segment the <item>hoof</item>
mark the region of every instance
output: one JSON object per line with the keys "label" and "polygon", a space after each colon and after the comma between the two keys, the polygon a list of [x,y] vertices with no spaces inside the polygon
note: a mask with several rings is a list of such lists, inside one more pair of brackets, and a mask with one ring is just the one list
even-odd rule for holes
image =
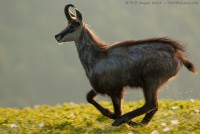
{"label": "hoof", "polygon": [[117,126],[121,125],[121,124],[117,122],[113,122],[112,125],[113,126]]}
{"label": "hoof", "polygon": [[122,124],[127,122],[125,118],[119,118],[115,120],[112,124],[112,126],[120,126]]}
{"label": "hoof", "polygon": [[134,121],[129,121],[127,124],[132,127],[134,127],[141,126],[142,127],[146,125],[142,123],[132,122]]}

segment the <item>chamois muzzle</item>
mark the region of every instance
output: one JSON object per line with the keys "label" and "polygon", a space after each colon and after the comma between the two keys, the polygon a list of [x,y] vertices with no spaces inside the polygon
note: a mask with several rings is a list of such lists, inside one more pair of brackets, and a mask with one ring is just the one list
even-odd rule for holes
{"label": "chamois muzzle", "polygon": [[56,38],[57,42],[59,42],[63,39],[62,38],[60,34],[56,34],[58,35],[55,35],[55,40]]}

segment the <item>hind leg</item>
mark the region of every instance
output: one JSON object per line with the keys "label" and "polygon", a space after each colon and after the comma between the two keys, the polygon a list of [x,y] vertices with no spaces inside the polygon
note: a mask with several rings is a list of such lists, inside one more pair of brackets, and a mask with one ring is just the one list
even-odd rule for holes
{"label": "hind leg", "polygon": [[132,122],[134,121],[129,121],[128,124],[133,127],[136,126],[143,126],[148,124],[151,120],[155,113],[157,112],[158,108],[156,108],[154,109],[148,113],[147,113],[143,119],[140,123]]}
{"label": "hind leg", "polygon": [[151,120],[155,113],[157,112],[158,108],[157,107],[151,111],[150,112],[146,114],[141,123],[144,125],[147,125]]}
{"label": "hind leg", "polygon": [[151,89],[153,88],[144,88],[145,103],[142,107],[125,114],[121,116],[121,117],[114,121],[112,125],[114,126],[118,126],[124,123],[127,123],[133,126],[138,125],[140,124],[136,123],[135,123],[131,121],[130,120],[134,118],[143,114],[147,113],[142,122],[143,123],[147,122],[148,123],[151,119],[155,113],[156,110],[157,112],[157,88]]}

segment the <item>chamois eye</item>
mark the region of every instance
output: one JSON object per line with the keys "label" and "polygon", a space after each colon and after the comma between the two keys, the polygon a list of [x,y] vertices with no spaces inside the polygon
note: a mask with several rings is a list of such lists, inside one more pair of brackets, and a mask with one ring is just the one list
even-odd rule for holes
{"label": "chamois eye", "polygon": [[73,30],[75,27],[72,25],[70,25],[69,28],[71,30]]}
{"label": "chamois eye", "polygon": [[80,26],[80,22],[76,22],[77,26]]}

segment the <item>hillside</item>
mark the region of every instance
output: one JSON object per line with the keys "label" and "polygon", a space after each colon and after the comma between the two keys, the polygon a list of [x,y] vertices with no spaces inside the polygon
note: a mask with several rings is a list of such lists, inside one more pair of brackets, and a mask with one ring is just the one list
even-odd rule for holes
{"label": "hillside", "polygon": [[[109,133],[122,134],[120,133],[128,134],[143,133],[148,134],[167,133],[189,133],[196,134],[200,133],[200,112],[199,114],[200,106],[200,100],[176,101],[170,101],[166,100],[159,102],[159,110],[153,119],[150,124],[144,127],[137,127],[133,128],[125,124],[119,127],[112,127],[111,124],[114,121],[108,118],[101,115],[92,105],[86,104],[79,104],[69,103],[53,106],[46,105],[38,106],[33,107],[35,108],[26,107],[22,109],[8,108],[0,108],[0,134],[9,133],[72,133],[76,134],[79,133],[92,133],[99,134],[103,133],[105,134]],[[126,112],[141,106],[144,103],[141,101],[139,102],[125,102],[123,106],[124,112]],[[101,104],[111,109],[112,105],[107,102],[102,102]],[[143,117],[139,117],[133,120],[138,122]]]}
{"label": "hillside", "polygon": [[[82,13],[84,22],[88,24],[97,36],[107,43],[111,44],[117,42],[128,40],[137,40],[158,37],[168,37],[181,43],[186,47],[186,54],[199,70],[200,66],[200,44],[200,19],[199,15],[200,11],[200,0],[197,5],[179,4],[133,4],[132,1],[148,1],[161,1],[165,2],[172,1],[190,1],[188,0],[99,0],[88,0],[84,1],[78,0],[59,0],[59,2],[54,0],[43,1],[39,0],[0,0],[0,87],[1,91],[0,96],[0,107],[18,107],[33,106],[36,104],[44,104],[53,105],[70,101],[78,103],[85,102],[85,96],[91,87],[85,73],[78,56],[74,42],[65,43],[61,46],[59,46],[54,36],[67,26],[67,21],[63,11],[65,5],[70,3],[75,5]],[[180,75],[174,80],[170,81],[168,90],[160,90],[159,97],[163,99],[181,99],[183,100],[191,98],[200,99],[200,75],[191,75],[184,66],[180,71]],[[143,98],[142,91],[132,90],[127,90],[126,100],[133,101],[137,101]],[[189,0],[192,1],[199,1],[197,0]]]}

